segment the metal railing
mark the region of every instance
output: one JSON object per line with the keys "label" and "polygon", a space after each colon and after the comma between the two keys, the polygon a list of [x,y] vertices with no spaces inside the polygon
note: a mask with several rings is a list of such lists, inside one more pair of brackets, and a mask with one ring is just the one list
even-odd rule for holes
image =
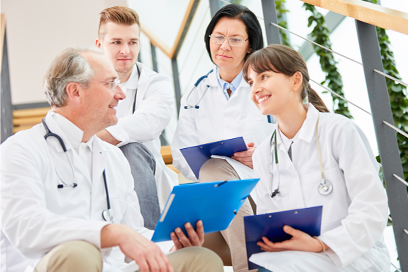
{"label": "metal railing", "polygon": [[[379,48],[376,27],[388,28],[408,35],[408,15],[402,12],[392,10],[373,4],[356,0],[301,0],[304,2],[318,6],[339,14],[356,19],[356,25],[362,62],[357,61],[333,50],[329,49],[278,25],[275,2],[274,0],[262,0],[263,19],[268,44],[280,44],[279,29],[286,31],[322,48],[363,66],[372,113],[367,110],[348,100],[326,87],[313,80],[312,81],[328,91],[372,116],[382,165],[392,219],[395,239],[402,271],[408,271],[408,214],[406,210],[408,206],[407,188],[408,184],[403,178],[403,174],[396,136],[396,132],[408,138],[407,134],[393,125],[393,121],[388,94],[385,81],[385,76],[403,85],[408,86],[405,82],[384,73]],[[182,45],[176,43],[172,48],[177,48],[174,55],[168,55],[172,60],[177,104],[177,111],[179,111],[180,96],[179,75],[176,57]],[[228,3],[224,0],[209,0],[209,6],[212,17],[220,7],[220,2]],[[185,37],[189,24],[187,24],[182,31]],[[190,12],[189,17],[191,22],[193,12]],[[190,0],[194,2],[197,7],[198,1]],[[156,42],[152,44],[161,44]]]}

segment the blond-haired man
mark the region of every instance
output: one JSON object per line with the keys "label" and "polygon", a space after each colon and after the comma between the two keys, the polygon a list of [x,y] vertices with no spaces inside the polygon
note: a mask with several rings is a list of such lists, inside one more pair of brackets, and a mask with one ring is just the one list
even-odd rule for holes
{"label": "blond-haired man", "polygon": [[137,61],[140,48],[140,24],[138,15],[134,10],[127,7],[115,6],[101,11],[100,21],[96,46],[101,48],[113,65],[119,77],[121,87],[126,94],[127,98],[121,101],[117,108],[118,123],[98,133],[97,136],[103,140],[121,148],[130,163],[135,183],[135,189],[139,198],[142,214],[145,219],[145,224],[147,228],[153,229],[158,221],[159,215],[165,204],[173,186],[177,184],[177,175],[164,164],[160,151],[160,135],[169,122],[174,110],[174,96],[169,79],[149,69]]}

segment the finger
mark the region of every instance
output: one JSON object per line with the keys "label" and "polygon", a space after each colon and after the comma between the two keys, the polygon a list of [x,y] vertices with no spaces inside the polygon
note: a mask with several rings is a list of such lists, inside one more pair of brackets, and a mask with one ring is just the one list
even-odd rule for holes
{"label": "finger", "polygon": [[141,260],[135,260],[139,267],[139,271],[142,272],[149,272],[149,267],[145,259]]}
{"label": "finger", "polygon": [[234,155],[232,156],[236,157],[240,157],[238,158],[243,157],[249,156],[247,153],[247,151],[243,151],[239,152],[234,153]]}
{"label": "finger", "polygon": [[156,258],[157,258],[156,254],[149,254],[147,258],[147,262],[149,269],[148,271],[153,272],[158,272],[160,271],[158,262],[157,262]]}
{"label": "finger", "polygon": [[181,249],[182,247],[183,249],[183,245],[180,242],[178,238],[174,232],[173,233],[172,231],[170,235],[176,249],[177,250]]}
{"label": "finger", "polygon": [[275,250],[264,243],[262,242],[258,242],[257,245],[260,246],[261,250],[271,252],[275,251]]}
{"label": "finger", "polygon": [[189,243],[193,246],[200,246],[200,243],[199,238],[196,232],[190,223],[186,223],[185,226],[189,239]]}
{"label": "finger", "polygon": [[183,247],[187,247],[191,246],[189,239],[187,238],[181,229],[182,228],[176,228],[176,234],[178,238],[178,239],[182,245]]}
{"label": "finger", "polygon": [[284,231],[288,234],[289,234],[294,237],[300,237],[305,234],[305,233],[299,230],[293,228],[287,225],[286,224],[283,228]]}
{"label": "finger", "polygon": [[156,254],[156,261],[158,265],[159,269],[158,271],[168,271],[168,266],[165,260],[168,258],[164,255],[164,254],[160,252],[159,254]]}
{"label": "finger", "polygon": [[197,228],[196,232],[198,236],[200,243],[200,247],[204,242],[204,235],[205,233],[202,220],[198,220],[200,221],[197,221],[196,226],[196,230]]}
{"label": "finger", "polygon": [[254,147],[255,146],[254,142],[251,142],[247,144],[248,149],[250,147]]}

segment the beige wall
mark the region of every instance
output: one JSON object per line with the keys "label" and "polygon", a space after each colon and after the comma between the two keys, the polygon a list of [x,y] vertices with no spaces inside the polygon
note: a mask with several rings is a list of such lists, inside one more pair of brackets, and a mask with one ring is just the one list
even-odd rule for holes
{"label": "beige wall", "polygon": [[126,5],[126,0],[5,0],[1,0],[1,12],[6,14],[6,27],[8,43],[12,99],[12,104],[21,104],[41,102],[46,101],[42,88],[42,79],[53,58],[64,49],[71,46],[85,46],[94,45],[99,19],[99,12],[106,7],[117,5]]}

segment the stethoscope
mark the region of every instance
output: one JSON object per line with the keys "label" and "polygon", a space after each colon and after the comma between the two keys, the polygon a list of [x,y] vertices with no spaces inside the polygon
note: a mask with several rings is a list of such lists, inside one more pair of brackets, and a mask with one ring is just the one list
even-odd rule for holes
{"label": "stethoscope", "polygon": [[[183,109],[199,109],[199,104],[205,95],[210,86],[206,84],[206,88],[203,94],[196,104],[194,106],[188,103],[191,93],[196,89],[202,80],[208,77],[211,72],[213,72],[213,69],[210,71],[205,75],[199,78],[189,93],[186,100],[187,105],[183,107],[185,108]],[[276,119],[272,116],[268,115],[267,116],[268,123],[276,123]]]}
{"label": "stethoscope", "polygon": [[[41,120],[43,125],[46,131],[46,133],[44,137],[46,141],[48,137],[55,137],[59,142],[70,164],[71,170],[73,174],[73,179],[75,182],[75,173],[72,162],[67,154],[67,150],[64,142],[62,138],[58,135],[52,132],[51,132],[46,123],[45,118]],[[110,205],[109,195],[107,182],[105,170],[104,169],[103,174],[104,182],[106,194],[107,204],[107,210],[102,211],[102,218],[106,221],[111,222],[109,223],[114,223],[114,217],[113,210]],[[69,184],[65,183],[59,174],[56,168],[55,169],[55,170],[59,179],[60,179],[62,183],[58,184],[56,188],[61,189],[65,187],[70,187],[74,188],[78,186],[78,184],[77,183],[73,183]]]}
{"label": "stethoscope", "polygon": [[[331,182],[325,179],[324,175],[322,159],[320,145],[318,137],[318,133],[319,113],[318,116],[315,129],[315,136],[317,145],[321,175],[321,180],[319,184],[317,189],[320,194],[325,196],[331,193],[333,189],[333,186]],[[276,130],[275,130],[271,137],[270,144],[275,146],[274,147],[274,151],[275,155],[274,157],[276,167],[277,175],[277,188],[271,192],[271,198],[273,198],[278,194],[281,192],[279,191],[280,185],[280,180],[279,167],[277,147],[277,135]],[[271,161],[270,170],[271,180],[273,183],[272,172],[273,174],[272,163]]]}
{"label": "stethoscope", "polygon": [[194,106],[189,104],[188,105],[189,98],[191,94],[197,87],[203,79],[207,78],[212,71],[213,73],[213,68],[212,70],[207,73],[207,74],[203,76],[198,79],[189,93],[186,100],[187,106],[184,106],[184,109],[190,109],[194,108],[195,109],[199,109],[199,107],[198,105],[201,101],[205,95],[210,86],[208,85],[207,85],[205,90],[203,94],[199,100]]}
{"label": "stethoscope", "polygon": [[135,112],[136,102],[138,87],[139,82],[140,78],[140,74],[141,74],[140,70],[137,64],[135,64],[136,68],[137,68],[138,78],[137,84],[135,92],[135,96],[133,105],[132,109],[132,113],[134,113]]}

